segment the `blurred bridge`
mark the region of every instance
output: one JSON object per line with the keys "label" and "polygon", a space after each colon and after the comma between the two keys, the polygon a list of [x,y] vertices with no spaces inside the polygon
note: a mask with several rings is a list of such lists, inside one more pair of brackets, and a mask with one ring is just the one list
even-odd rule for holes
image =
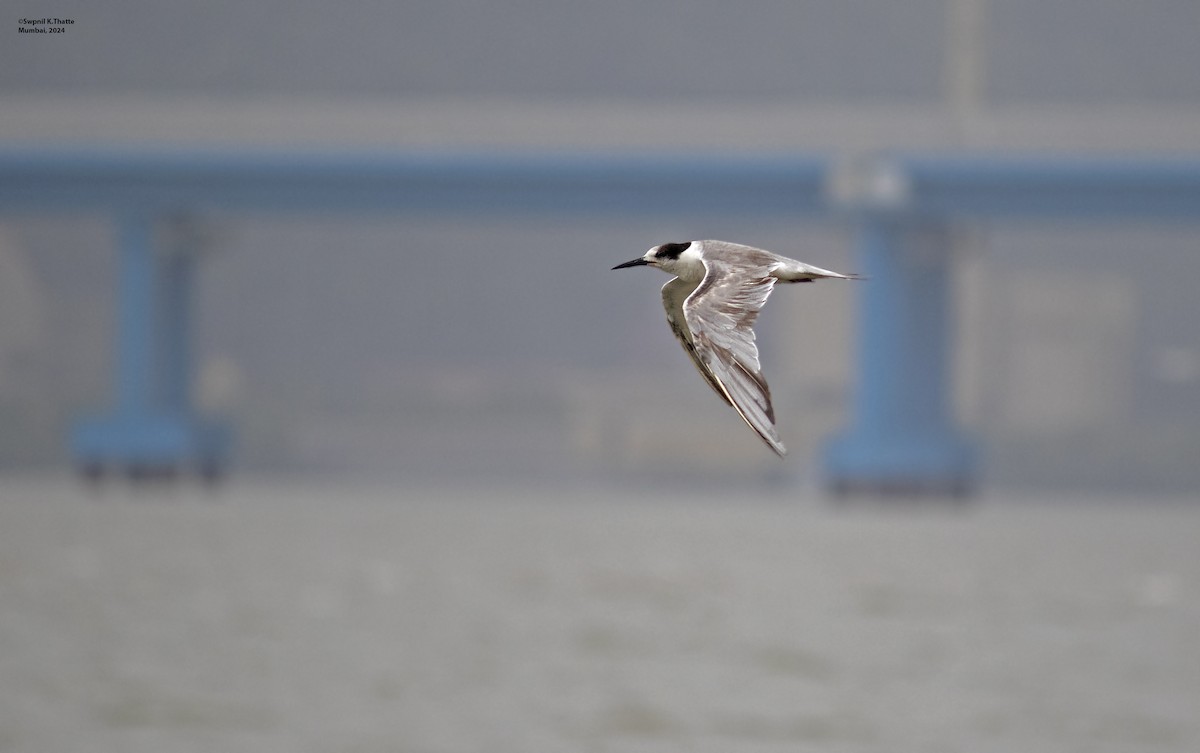
{"label": "blurred bridge", "polygon": [[892,155],[844,163],[815,156],[649,156],[603,154],[508,156],[469,153],[373,154],[23,150],[0,153],[0,213],[85,212],[110,214],[117,221],[120,268],[113,406],[108,412],[79,421],[72,434],[72,453],[80,469],[92,475],[115,468],[136,476],[187,469],[218,476],[230,462],[231,432],[225,424],[199,416],[191,404],[190,305],[198,245],[186,230],[188,216],[246,211],[343,212],[656,214],[680,211],[843,219],[853,224],[857,238],[857,271],[868,276],[859,293],[856,372],[851,425],[826,445],[822,460],[825,480],[834,491],[967,492],[977,476],[976,449],[952,416],[950,358],[951,223],[1012,218],[1119,220],[1139,219],[1200,220],[1200,159],[1107,159],[1055,156],[1028,157]]}

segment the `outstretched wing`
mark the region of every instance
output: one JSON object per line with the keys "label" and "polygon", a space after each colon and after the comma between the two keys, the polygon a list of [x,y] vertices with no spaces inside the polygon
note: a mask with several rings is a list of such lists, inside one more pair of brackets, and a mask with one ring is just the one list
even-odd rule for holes
{"label": "outstretched wing", "polygon": [[683,306],[685,301],[697,287],[698,282],[689,283],[679,278],[674,278],[664,285],[661,292],[668,322],[674,334],[705,380],[724,401],[732,406],[733,402],[726,391],[717,380],[712,371],[698,353],[688,326]]}
{"label": "outstretched wing", "polygon": [[663,297],[672,329],[706,380],[739,414],[773,451],[782,456],[786,451],[775,428],[769,387],[761,372],[753,326],[759,312],[769,296],[776,281],[770,274],[771,264],[736,268],[714,259],[704,259],[706,275],[696,286],[675,279],[663,287]]}

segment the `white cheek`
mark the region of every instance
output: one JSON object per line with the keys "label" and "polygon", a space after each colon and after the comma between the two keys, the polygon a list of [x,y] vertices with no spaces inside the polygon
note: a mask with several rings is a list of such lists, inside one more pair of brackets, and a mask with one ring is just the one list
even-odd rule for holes
{"label": "white cheek", "polygon": [[703,278],[705,270],[698,244],[694,241],[688,248],[681,253],[677,260],[673,261],[672,273],[689,280]]}
{"label": "white cheek", "polygon": [[693,242],[680,254],[679,261],[682,263],[690,266],[703,263],[701,261],[701,255],[699,251],[699,243]]}

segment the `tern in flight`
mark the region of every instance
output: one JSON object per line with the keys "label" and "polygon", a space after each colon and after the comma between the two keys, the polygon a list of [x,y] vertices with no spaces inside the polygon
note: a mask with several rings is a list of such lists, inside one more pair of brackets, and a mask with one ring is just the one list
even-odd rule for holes
{"label": "tern in flight", "polygon": [[653,266],[675,276],[661,288],[668,324],[706,381],[779,456],[787,452],[778,435],[768,384],[762,374],[752,326],[776,283],[811,282],[822,278],[859,279],[856,275],[844,275],[749,246],[717,240],[699,240],[687,242],[662,244],[650,249],[644,256],[615,266],[613,270],[637,266]]}

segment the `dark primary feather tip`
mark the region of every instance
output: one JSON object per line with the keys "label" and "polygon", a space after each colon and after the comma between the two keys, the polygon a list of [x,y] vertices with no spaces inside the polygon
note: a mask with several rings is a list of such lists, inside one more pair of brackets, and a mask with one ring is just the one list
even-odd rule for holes
{"label": "dark primary feather tip", "polygon": [[666,243],[659,246],[655,253],[656,258],[678,259],[681,254],[690,247],[691,242],[684,242],[682,243]]}

